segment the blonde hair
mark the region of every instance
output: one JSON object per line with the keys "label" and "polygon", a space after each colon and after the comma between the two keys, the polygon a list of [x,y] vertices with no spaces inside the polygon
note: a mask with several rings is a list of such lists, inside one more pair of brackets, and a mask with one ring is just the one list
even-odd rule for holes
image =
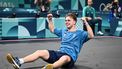
{"label": "blonde hair", "polygon": [[77,22],[77,17],[75,13],[69,13],[64,17],[68,17],[69,16]]}

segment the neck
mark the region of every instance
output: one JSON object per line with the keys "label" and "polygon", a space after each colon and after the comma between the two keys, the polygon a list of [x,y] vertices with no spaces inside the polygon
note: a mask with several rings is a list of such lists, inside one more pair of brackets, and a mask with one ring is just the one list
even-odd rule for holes
{"label": "neck", "polygon": [[76,26],[71,27],[73,28],[68,29],[69,32],[73,32],[76,31]]}
{"label": "neck", "polygon": [[90,7],[91,7],[91,5],[87,5]]}

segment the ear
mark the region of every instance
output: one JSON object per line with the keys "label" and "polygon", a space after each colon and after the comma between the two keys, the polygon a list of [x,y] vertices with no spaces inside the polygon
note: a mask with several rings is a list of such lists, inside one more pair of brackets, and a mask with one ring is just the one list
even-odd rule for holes
{"label": "ear", "polygon": [[74,21],[74,25],[76,25],[76,21]]}

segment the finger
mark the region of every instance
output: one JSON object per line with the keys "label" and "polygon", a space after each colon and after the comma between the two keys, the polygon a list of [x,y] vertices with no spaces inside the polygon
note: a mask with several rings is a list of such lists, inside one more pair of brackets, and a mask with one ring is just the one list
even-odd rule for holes
{"label": "finger", "polygon": [[47,17],[53,17],[53,15],[52,14],[48,14]]}

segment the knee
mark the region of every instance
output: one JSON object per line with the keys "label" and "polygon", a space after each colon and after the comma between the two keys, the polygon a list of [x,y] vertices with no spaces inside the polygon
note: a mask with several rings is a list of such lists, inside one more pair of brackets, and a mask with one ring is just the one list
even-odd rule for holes
{"label": "knee", "polygon": [[102,21],[102,18],[99,20]]}
{"label": "knee", "polygon": [[47,50],[38,50],[34,53],[37,55],[39,55],[37,56],[43,59],[48,59],[49,58],[49,54]]}
{"label": "knee", "polygon": [[43,50],[39,50],[35,51],[35,53],[41,53],[42,51]]}
{"label": "knee", "polygon": [[99,19],[102,20],[102,18]]}
{"label": "knee", "polygon": [[102,22],[102,18],[98,20],[100,20],[100,22]]}
{"label": "knee", "polygon": [[102,23],[102,19],[98,19],[98,23]]}
{"label": "knee", "polygon": [[36,53],[34,54],[42,55],[48,52],[46,51],[48,50],[38,50],[34,52]]}
{"label": "knee", "polygon": [[102,20],[102,18],[101,17],[97,17],[97,19]]}
{"label": "knee", "polygon": [[69,56],[65,55],[63,56],[62,57],[65,62],[70,62],[71,60],[71,58]]}

